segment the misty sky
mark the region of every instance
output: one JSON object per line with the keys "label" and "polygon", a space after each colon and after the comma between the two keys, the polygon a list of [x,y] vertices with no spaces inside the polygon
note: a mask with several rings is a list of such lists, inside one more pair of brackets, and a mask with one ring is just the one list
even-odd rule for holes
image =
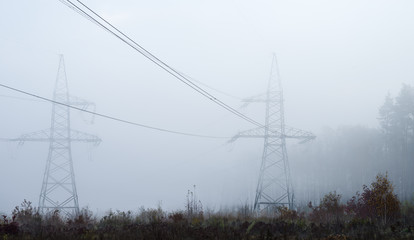
{"label": "misty sky", "polygon": [[[268,0],[252,1],[238,0],[220,1],[216,0],[204,1],[184,0],[174,1],[84,0],[86,4],[110,21],[147,49],[173,67],[199,81],[227,94],[208,89],[215,96],[235,108],[241,107],[240,99],[265,92],[273,52],[277,53],[284,90],[286,121],[288,125],[318,133],[325,127],[335,128],[345,125],[357,125],[377,127],[378,110],[388,92],[395,97],[403,83],[414,85],[414,1],[331,1],[290,1]],[[144,124],[179,131],[230,137],[239,131],[249,129],[255,126],[232,115],[172,77],[126,45],[58,1],[34,0],[5,1],[0,0],[0,83],[51,98],[58,66],[58,54],[64,54],[70,94],[94,102],[98,112]],[[92,211],[106,211],[110,209],[137,210],[140,206],[155,207],[160,203],[166,210],[184,208],[186,191],[196,185],[197,193],[205,208],[216,208],[253,201],[263,144],[263,140],[241,140],[233,144],[227,144],[225,139],[204,139],[173,135],[127,125],[96,117],[91,125],[91,115],[72,111],[72,125],[75,129],[98,135],[104,141],[96,148],[83,144],[73,144],[74,166],[80,206],[89,206]],[[8,213],[25,199],[32,201],[37,205],[48,149],[47,143],[28,143],[22,144],[0,142],[0,212]],[[1,138],[11,138],[50,127],[51,103],[43,102],[0,88]],[[258,121],[264,122],[264,105],[253,104],[239,111]]]}

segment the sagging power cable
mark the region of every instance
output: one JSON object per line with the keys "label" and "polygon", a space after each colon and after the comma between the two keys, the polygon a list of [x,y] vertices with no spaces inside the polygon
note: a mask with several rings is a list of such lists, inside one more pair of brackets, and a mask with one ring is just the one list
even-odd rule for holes
{"label": "sagging power cable", "polygon": [[140,127],[154,130],[164,132],[181,135],[187,136],[204,138],[223,139],[228,139],[229,137],[212,136],[176,131],[163,128],[156,127],[143,124],[123,119],[109,115],[96,112],[94,112],[64,103],[60,102],[44,97],[25,91],[5,85],[0,83],[0,87],[1,87],[29,96],[55,104],[57,104],[68,107],[72,109],[90,114],[104,118],[123,123]]}
{"label": "sagging power cable", "polygon": [[245,115],[222,101],[217,98],[196,84],[183,74],[177,71],[169,65],[154,55],[128,36],[98,14],[82,2],[80,0],[76,0],[77,4],[70,0],[58,0],[79,14],[107,31],[129,46],[168,73],[183,83],[197,92],[238,117],[255,125],[260,127],[264,127],[262,124]]}

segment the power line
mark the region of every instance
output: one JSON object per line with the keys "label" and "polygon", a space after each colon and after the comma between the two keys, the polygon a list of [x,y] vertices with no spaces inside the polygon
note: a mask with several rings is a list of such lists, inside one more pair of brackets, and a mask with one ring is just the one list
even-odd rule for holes
{"label": "power line", "polygon": [[[25,91],[5,85],[0,83],[0,87],[2,87],[13,91],[33,97],[39,99],[71,108],[80,111],[88,113],[97,116],[115,121],[127,124],[145,128],[163,132],[187,136],[204,138],[223,139],[228,139],[229,137],[212,136],[206,135],[196,134],[176,131],[142,124],[119,118],[108,115],[95,112],[73,106],[72,105],[60,102],[47,98],[38,95]],[[4,140],[5,139],[0,139],[0,140]]]}
{"label": "power line", "polygon": [[202,82],[197,80],[194,78],[187,75],[182,72],[178,72],[187,78],[204,86],[205,87],[217,92],[228,97],[233,98],[238,100],[242,100],[242,98],[238,97],[233,95],[220,90],[216,88],[210,86]]}
{"label": "power line", "polygon": [[[263,125],[240,112],[215,97],[211,94],[177,71],[166,63],[161,60],[154,55],[136,42],[121,31],[98,14],[79,0],[76,1],[83,7],[81,7],[69,0],[59,0],[64,4],[72,9],[81,15],[104,29],[141,54],[155,64],[174,77],[205,97],[209,99],[221,107],[225,109],[235,115],[259,127],[263,127]],[[100,21],[91,15],[92,13],[94,15],[102,21]],[[91,14],[87,13],[88,10]],[[100,22],[103,21],[104,23]]]}
{"label": "power line", "polygon": [[29,98],[24,98],[13,96],[6,95],[0,94],[0,97],[3,97],[8,98],[21,100],[25,101],[40,102],[41,102],[41,100],[37,100]]}

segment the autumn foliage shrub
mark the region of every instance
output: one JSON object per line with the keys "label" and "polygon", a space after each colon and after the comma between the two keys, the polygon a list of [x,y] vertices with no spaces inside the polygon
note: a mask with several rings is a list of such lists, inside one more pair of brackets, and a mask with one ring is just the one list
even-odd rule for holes
{"label": "autumn foliage shrub", "polygon": [[309,216],[310,220],[314,222],[323,223],[339,223],[342,219],[344,215],[344,211],[345,207],[341,202],[341,198],[342,196],[334,191],[329,193],[325,195],[318,206],[314,207],[310,201],[309,206],[312,210]]}
{"label": "autumn foliage shrub", "polygon": [[391,221],[392,222],[396,220],[400,217],[400,202],[395,193],[394,195],[394,189],[391,182],[389,180],[387,174],[378,174],[375,181],[369,186],[363,185],[363,191],[361,194],[357,192],[347,203],[346,210],[347,213],[355,218],[372,220],[379,221],[385,224]]}
{"label": "autumn foliage shrub", "polygon": [[0,220],[0,236],[3,235],[16,235],[18,232],[18,223],[16,222],[14,216],[13,219],[9,219],[6,215],[2,215],[3,220]]}
{"label": "autumn foliage shrub", "polygon": [[300,216],[297,211],[289,209],[286,207],[278,207],[278,215],[279,213],[278,219],[284,221],[288,222],[292,222],[304,217],[303,215]]}

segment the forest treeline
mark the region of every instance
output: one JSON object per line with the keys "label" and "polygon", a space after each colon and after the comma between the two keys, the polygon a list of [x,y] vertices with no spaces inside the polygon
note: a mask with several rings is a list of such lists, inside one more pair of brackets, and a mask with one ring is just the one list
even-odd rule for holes
{"label": "forest treeline", "polygon": [[387,95],[382,105],[378,107],[378,118],[379,127],[375,128],[360,126],[345,126],[335,129],[325,128],[313,142],[301,145],[294,145],[290,147],[289,151],[294,182],[295,196],[298,202],[319,201],[324,194],[333,190],[341,194],[346,198],[352,197],[362,184],[366,184],[374,179],[378,172],[387,172],[395,187],[395,192],[400,200],[413,200],[414,194],[414,87],[404,84],[396,96]]}

